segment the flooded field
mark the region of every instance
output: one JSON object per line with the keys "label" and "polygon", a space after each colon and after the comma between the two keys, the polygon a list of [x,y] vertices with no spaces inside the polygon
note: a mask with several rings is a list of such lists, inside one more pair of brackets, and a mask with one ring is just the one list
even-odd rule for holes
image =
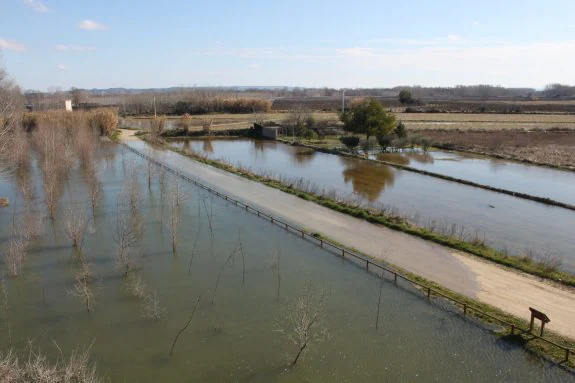
{"label": "flooded field", "polygon": [[431,151],[427,153],[417,152],[393,153],[371,153],[370,158],[385,161],[462,179],[494,187],[551,199],[562,202],[575,205],[575,173],[573,172],[519,163],[469,154],[444,152],[445,151]]}
{"label": "flooded field", "polygon": [[[89,205],[83,170],[75,167],[62,191],[55,220],[43,219],[42,234],[32,244],[20,277],[2,277],[5,288],[0,327],[2,347],[25,348],[29,339],[53,360],[75,348],[90,346],[100,374],[114,381],[154,382],[159,381],[252,381],[256,382],[347,381],[440,381],[444,380],[473,382],[572,381],[573,375],[491,335],[484,327],[454,314],[444,302],[426,302],[409,285],[380,284],[379,278],[224,201],[148,167],[139,157],[110,144],[107,157],[97,163],[102,187],[100,202],[83,244],[83,254],[93,271],[93,301],[89,314],[83,301],[72,293],[79,262],[64,231],[62,211],[76,201]],[[141,277],[146,293],[156,298],[159,318],[146,320],[141,300],[127,288],[128,280],[114,262],[118,200],[129,179],[139,193],[139,210],[143,220],[143,235],[134,248],[138,256],[131,275]],[[314,292],[313,309],[320,312],[318,323],[312,328],[313,339],[295,368],[285,368],[298,352],[288,335],[294,332],[289,320],[294,304],[304,289]],[[0,180],[0,195],[9,197],[13,205],[0,210],[0,246],[6,245],[12,222],[21,210],[14,175]],[[162,185],[173,192],[177,187],[179,198],[176,254],[172,249],[171,208]],[[168,356],[174,337],[192,315],[196,301],[203,294],[195,316],[178,341],[172,356]],[[34,161],[29,174],[40,196],[41,177]],[[37,214],[46,215],[40,200],[33,206]],[[379,327],[375,329],[380,288],[381,292]]]}
{"label": "flooded field", "polygon": [[571,211],[463,185],[356,159],[334,156],[274,142],[245,139],[213,139],[209,140],[169,140],[173,146],[202,153],[214,158],[224,159],[234,164],[241,164],[255,171],[293,178],[302,178],[316,184],[320,190],[333,191],[367,204],[392,207],[418,224],[455,232],[465,231],[486,239],[489,244],[501,250],[506,250],[513,254],[524,254],[530,250],[537,254],[561,257],[563,270],[575,272],[575,240],[570,229],[575,226],[575,214]]}

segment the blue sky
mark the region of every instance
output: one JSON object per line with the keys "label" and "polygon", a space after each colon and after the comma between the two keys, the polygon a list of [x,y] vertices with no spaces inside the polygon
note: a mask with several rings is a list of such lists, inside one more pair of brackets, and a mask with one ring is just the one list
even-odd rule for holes
{"label": "blue sky", "polygon": [[540,87],[555,82],[575,84],[575,1],[487,0],[480,2],[442,0],[401,2],[384,0],[326,1],[221,0],[205,1],[167,0],[163,1],[99,0],[1,0],[0,43],[4,64],[18,83],[26,89],[46,90],[50,88],[161,87],[184,85],[266,85],[350,87],[390,87],[400,85],[446,86],[487,83],[495,85]]}

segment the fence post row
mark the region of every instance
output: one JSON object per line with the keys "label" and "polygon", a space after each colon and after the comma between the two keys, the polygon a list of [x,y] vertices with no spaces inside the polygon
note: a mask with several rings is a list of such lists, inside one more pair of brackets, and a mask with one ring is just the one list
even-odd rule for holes
{"label": "fence post row", "polygon": [[[177,170],[173,169],[159,161],[152,158],[121,142],[121,145],[137,155],[144,158],[176,175],[181,178],[217,195],[227,201],[233,201],[237,207],[239,201],[231,198],[211,188],[204,185],[200,182],[189,177]],[[413,281],[407,277],[392,270],[388,269],[382,265],[375,263],[364,257],[346,250],[334,244],[329,241],[325,241],[325,243],[336,249],[341,250],[341,256],[345,258],[346,252],[355,257],[366,262],[366,269],[369,269],[369,264],[374,265],[384,270],[394,274],[394,281],[397,285],[398,276],[406,281],[417,285],[427,289],[427,298],[431,299],[432,288],[415,281]],[[491,318],[511,327],[511,334],[513,335],[516,329],[515,325],[490,315],[478,309],[470,307],[466,304],[444,295],[433,290],[435,294],[443,297],[452,303],[463,305],[463,315],[467,315],[468,308],[473,310],[479,314]],[[565,359],[562,363],[568,362],[571,355],[571,349],[555,343],[545,338],[534,335],[536,338],[561,349],[565,350]],[[262,213],[258,210],[246,204],[240,203],[245,206],[247,212],[251,208],[260,217],[270,218],[272,224],[276,223],[279,225],[284,224],[280,221],[276,220],[272,216]],[[305,231],[295,228],[294,230],[299,231],[303,239],[305,239]],[[320,245],[323,249],[324,240],[320,238]],[[528,330],[518,329],[524,333],[528,333]],[[289,225],[285,222],[285,229],[288,230]]]}

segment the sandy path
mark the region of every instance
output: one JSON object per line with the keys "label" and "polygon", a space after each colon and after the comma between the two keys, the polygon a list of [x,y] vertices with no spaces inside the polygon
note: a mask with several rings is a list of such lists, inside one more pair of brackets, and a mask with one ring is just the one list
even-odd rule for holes
{"label": "sandy path", "polygon": [[203,164],[170,151],[153,149],[133,136],[133,132],[126,132],[121,135],[127,144],[172,166],[214,188],[273,215],[310,230],[329,236],[346,246],[355,248],[376,258],[384,257],[389,262],[458,292],[492,305],[519,317],[529,319],[529,306],[535,307],[545,312],[551,319],[548,328],[575,340],[575,289],[566,288],[542,281],[536,278],[506,269],[469,255],[456,253],[451,249],[343,214],[264,185]]}

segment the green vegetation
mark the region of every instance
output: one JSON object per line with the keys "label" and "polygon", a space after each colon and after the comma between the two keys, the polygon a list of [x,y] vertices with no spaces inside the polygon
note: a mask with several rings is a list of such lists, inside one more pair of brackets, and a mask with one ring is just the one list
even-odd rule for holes
{"label": "green vegetation", "polygon": [[406,90],[401,90],[398,97],[399,101],[402,105],[410,104],[414,103],[414,100],[410,91]]}
{"label": "green vegetation", "polygon": [[372,135],[376,137],[388,135],[396,126],[396,120],[394,115],[386,112],[381,103],[374,99],[369,99],[355,105],[348,111],[342,113],[340,118],[344,125],[344,130],[353,134],[365,134],[367,142]]}

